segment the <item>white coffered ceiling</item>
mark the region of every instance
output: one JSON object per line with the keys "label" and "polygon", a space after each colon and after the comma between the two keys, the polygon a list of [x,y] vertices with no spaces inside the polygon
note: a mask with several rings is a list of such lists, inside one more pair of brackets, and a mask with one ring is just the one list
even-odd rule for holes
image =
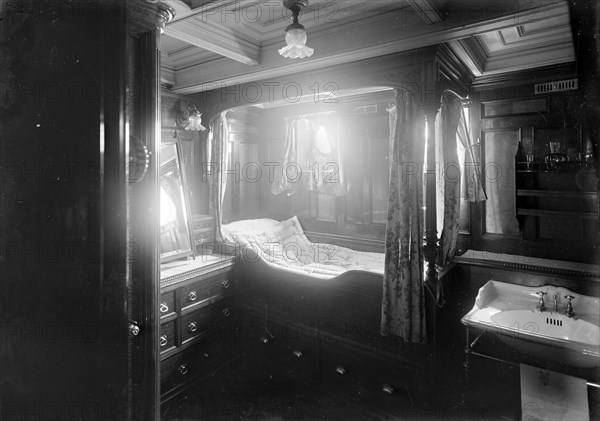
{"label": "white coffered ceiling", "polygon": [[575,56],[566,0],[506,0],[502,2],[430,0],[309,0],[309,6],[302,11],[300,18],[308,33],[308,45],[316,50],[311,58],[295,60],[281,57],[276,51],[284,45],[284,29],[290,22],[290,11],[284,8],[281,0],[166,0],[176,11],[176,18],[168,24],[161,39],[163,82],[173,86],[175,93],[194,93],[218,87],[319,69],[326,66],[443,43],[447,43],[476,77],[573,61]]}

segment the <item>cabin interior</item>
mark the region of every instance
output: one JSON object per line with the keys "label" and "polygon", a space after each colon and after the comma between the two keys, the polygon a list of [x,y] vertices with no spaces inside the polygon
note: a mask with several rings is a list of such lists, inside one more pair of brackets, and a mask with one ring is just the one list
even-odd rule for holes
{"label": "cabin interior", "polygon": [[327,420],[440,419],[517,420],[600,419],[600,343],[599,92],[600,6],[595,0],[465,1],[224,0],[84,1],[6,1],[0,10],[3,78],[1,97],[1,295],[2,420]]}

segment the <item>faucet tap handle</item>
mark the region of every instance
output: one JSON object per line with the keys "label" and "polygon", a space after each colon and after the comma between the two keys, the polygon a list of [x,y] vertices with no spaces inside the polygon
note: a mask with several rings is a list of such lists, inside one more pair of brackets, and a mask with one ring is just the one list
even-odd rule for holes
{"label": "faucet tap handle", "polygon": [[540,312],[542,312],[546,309],[543,296],[547,294],[545,291],[537,291],[536,294],[538,294],[540,297],[539,302],[537,308]]}
{"label": "faucet tap handle", "polygon": [[567,305],[566,316],[570,318],[572,318],[574,313],[573,310],[573,308],[571,300],[575,298],[574,296],[570,295],[565,295],[565,299],[567,300]]}

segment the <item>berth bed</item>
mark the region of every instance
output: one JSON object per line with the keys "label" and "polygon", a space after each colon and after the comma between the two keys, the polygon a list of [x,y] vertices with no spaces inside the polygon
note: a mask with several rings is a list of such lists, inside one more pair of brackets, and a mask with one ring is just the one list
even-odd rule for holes
{"label": "berth bed", "polygon": [[[419,349],[418,345],[405,343],[401,338],[393,336],[385,337],[380,334],[381,307],[383,284],[384,253],[358,251],[330,244],[311,242],[305,235],[296,216],[280,222],[272,219],[260,219],[237,221],[223,226],[224,239],[228,246],[236,248],[239,259],[238,274],[242,305],[259,318],[261,324],[277,319],[289,323],[300,323],[302,327],[315,329],[338,340],[371,347],[379,351],[393,353],[397,357],[400,350]],[[414,364],[416,360],[412,359],[408,364]]]}

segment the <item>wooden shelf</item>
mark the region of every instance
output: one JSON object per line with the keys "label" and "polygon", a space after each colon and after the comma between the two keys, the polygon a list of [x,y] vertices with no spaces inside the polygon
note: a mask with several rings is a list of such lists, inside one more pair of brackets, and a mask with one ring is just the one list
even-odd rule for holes
{"label": "wooden shelf", "polygon": [[517,189],[517,196],[542,197],[567,197],[571,196],[592,199],[598,198],[596,192],[590,191],[571,191],[549,190],[523,189]]}
{"label": "wooden shelf", "polygon": [[574,216],[586,219],[598,219],[598,214],[594,212],[572,211],[558,211],[537,209],[519,208],[517,210],[517,215],[523,215],[544,217],[567,216]]}

